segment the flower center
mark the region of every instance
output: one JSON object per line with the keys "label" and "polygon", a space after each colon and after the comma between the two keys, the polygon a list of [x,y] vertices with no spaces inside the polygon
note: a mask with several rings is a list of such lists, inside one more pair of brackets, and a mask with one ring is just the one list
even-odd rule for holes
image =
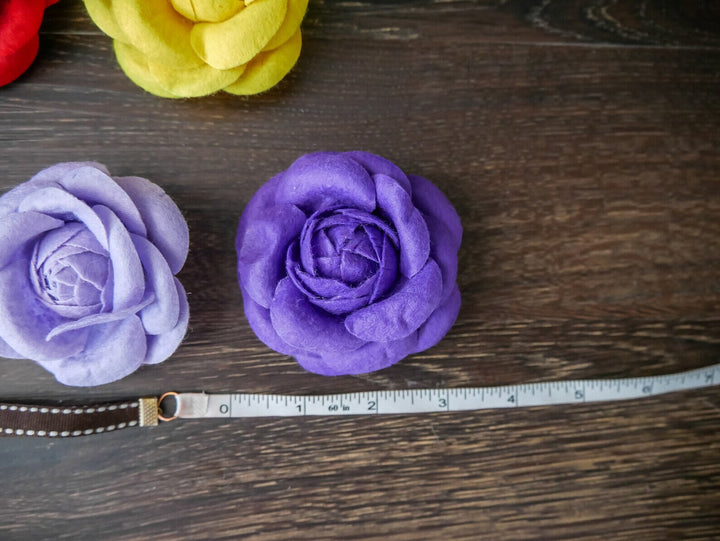
{"label": "flower center", "polygon": [[347,208],[338,208],[314,213],[305,223],[299,239],[289,247],[286,260],[286,270],[293,283],[316,305],[334,314],[343,314],[375,301],[383,296],[395,283],[398,263],[397,250],[398,242],[397,233],[381,219],[364,211]]}
{"label": "flower center", "polygon": [[[324,277],[338,279],[349,285],[355,285],[374,275],[379,266],[379,259],[372,246],[369,235],[377,232],[376,226],[365,224],[340,224],[317,230],[313,235],[311,243],[317,274]],[[375,230],[368,233],[369,228]]]}
{"label": "flower center", "polygon": [[31,280],[35,290],[41,300],[47,305],[57,309],[62,315],[78,316],[101,311],[103,303],[102,295],[110,273],[110,265],[107,253],[85,226],[76,222],[72,222],[61,228],[50,232],[36,244],[31,263]]}

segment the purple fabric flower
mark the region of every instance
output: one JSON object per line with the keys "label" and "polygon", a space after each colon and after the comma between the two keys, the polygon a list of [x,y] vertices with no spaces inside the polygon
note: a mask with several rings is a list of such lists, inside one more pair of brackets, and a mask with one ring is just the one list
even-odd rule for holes
{"label": "purple fabric flower", "polygon": [[305,369],[324,375],[361,374],[384,368],[411,354],[434,346],[453,325],[460,307],[460,293],[456,284],[457,254],[462,238],[462,226],[453,206],[439,189],[423,177],[405,175],[397,166],[382,157],[362,152],[331,153],[321,152],[300,157],[290,168],[271,179],[255,194],[241,217],[237,234],[238,274],[246,314],[252,328],[264,343],[281,353],[294,356]]}
{"label": "purple fabric flower", "polygon": [[188,322],[188,305],[183,287],[174,275],[182,268],[187,255],[189,240],[187,225],[176,205],[157,185],[138,177],[110,177],[104,165],[88,162],[56,164],[0,197],[0,357],[33,359],[54,374],[60,383],[79,386],[99,385],[125,377],[143,364],[159,363],[171,355],[184,337]]}

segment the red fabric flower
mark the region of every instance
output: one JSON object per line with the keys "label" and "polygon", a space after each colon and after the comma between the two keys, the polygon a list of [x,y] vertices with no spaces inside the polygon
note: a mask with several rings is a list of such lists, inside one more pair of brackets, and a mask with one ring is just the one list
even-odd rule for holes
{"label": "red fabric flower", "polygon": [[59,0],[0,0],[0,86],[6,85],[18,77],[30,66],[37,54],[39,42],[38,33],[45,8]]}

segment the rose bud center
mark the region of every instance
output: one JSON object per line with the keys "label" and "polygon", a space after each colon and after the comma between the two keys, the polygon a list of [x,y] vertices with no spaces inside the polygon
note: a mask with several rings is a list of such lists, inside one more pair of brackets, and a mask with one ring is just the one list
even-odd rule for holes
{"label": "rose bud center", "polygon": [[338,279],[349,285],[355,285],[376,274],[379,264],[378,258],[373,249],[366,229],[374,228],[374,225],[360,224],[340,224],[321,229],[314,233],[311,241],[313,256],[317,274],[325,277]]}
{"label": "rose bud center", "polygon": [[102,294],[110,273],[110,264],[107,252],[102,247],[91,232],[83,225],[72,221],[64,227],[47,233],[35,246],[31,262],[31,280],[38,297],[46,304],[62,315],[69,316],[80,316],[101,311],[103,304]]}
{"label": "rose bud center", "polygon": [[344,314],[375,301],[383,296],[395,282],[398,263],[397,248],[398,240],[395,231],[378,217],[358,209],[340,208],[317,212],[310,217],[303,228],[299,241],[294,242],[289,248],[286,261],[286,269],[293,282],[314,304],[334,314]]}

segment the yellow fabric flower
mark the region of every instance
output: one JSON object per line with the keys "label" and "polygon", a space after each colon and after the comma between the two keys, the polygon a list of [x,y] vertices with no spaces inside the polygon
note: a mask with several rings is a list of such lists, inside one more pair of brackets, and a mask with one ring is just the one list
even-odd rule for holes
{"label": "yellow fabric flower", "polygon": [[295,64],[300,54],[301,38],[300,24],[307,8],[307,0],[84,0],[88,13],[101,30],[113,38],[115,51],[119,64],[128,77],[145,90],[161,97],[176,98],[204,96],[221,90],[234,94],[246,95],[259,93],[277,84]]}

